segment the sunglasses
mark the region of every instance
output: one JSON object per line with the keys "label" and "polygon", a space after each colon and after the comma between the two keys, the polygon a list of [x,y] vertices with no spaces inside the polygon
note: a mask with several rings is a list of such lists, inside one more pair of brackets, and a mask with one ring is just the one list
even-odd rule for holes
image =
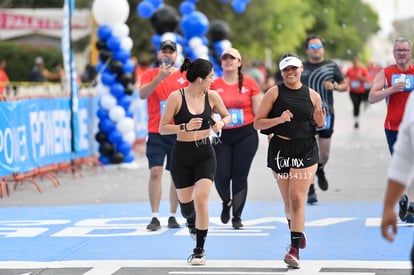
{"label": "sunglasses", "polygon": [[319,49],[323,48],[323,45],[319,43],[320,44],[309,44],[308,49],[312,50],[315,49]]}

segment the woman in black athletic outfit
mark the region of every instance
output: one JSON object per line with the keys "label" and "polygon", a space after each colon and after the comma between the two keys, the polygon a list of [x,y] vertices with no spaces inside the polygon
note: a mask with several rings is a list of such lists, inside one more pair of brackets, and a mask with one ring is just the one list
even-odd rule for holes
{"label": "woman in black athletic outfit", "polygon": [[[210,61],[203,59],[198,59],[192,62],[187,57],[181,67],[182,72],[186,71],[186,76],[190,84],[185,88],[174,91],[169,96],[162,115],[159,129],[161,134],[177,134],[177,140],[172,150],[171,163],[171,172],[177,191],[182,215],[186,219],[191,235],[195,235],[196,241],[196,246],[187,261],[193,265],[205,265],[204,244],[208,230],[209,217],[208,210],[208,200],[216,170],[216,157],[210,139],[210,126],[216,132],[220,131],[223,126],[230,123],[231,118],[221,98],[217,92],[209,89],[214,77],[213,70],[213,65]],[[213,123],[211,118],[213,110],[221,115],[221,120]]]}
{"label": "woman in black athletic outfit", "polygon": [[324,126],[326,113],[322,108],[321,96],[314,90],[309,88],[301,83],[300,79],[303,68],[302,62],[295,54],[285,54],[281,59],[279,66],[284,82],[269,89],[263,97],[253,126],[271,135],[268,149],[267,166],[272,169],[273,174],[278,184],[284,203],[286,215],[291,234],[291,243],[289,251],[284,258],[289,267],[299,268],[299,249],[303,249],[306,245],[306,238],[304,234],[305,216],[304,208],[307,192],[316,172],[318,161],[318,147],[315,136],[316,129]]}

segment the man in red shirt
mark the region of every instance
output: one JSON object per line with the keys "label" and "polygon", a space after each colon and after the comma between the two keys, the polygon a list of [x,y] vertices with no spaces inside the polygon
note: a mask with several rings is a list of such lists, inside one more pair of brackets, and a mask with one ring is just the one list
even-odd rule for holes
{"label": "man in red shirt", "polygon": [[[153,217],[150,223],[147,227],[148,230],[155,231],[159,230],[161,227],[158,217],[162,193],[162,185],[161,183],[165,156],[167,157],[165,169],[170,171],[170,161],[171,151],[176,139],[176,135],[160,135],[159,128],[160,118],[165,106],[168,97],[171,92],[189,85],[184,73],[181,73],[179,69],[174,66],[177,56],[177,47],[176,43],[170,40],[166,40],[161,43],[157,56],[160,66],[145,71],[142,76],[139,92],[141,99],[147,99],[148,121],[148,135],[146,145],[146,154],[150,171],[149,186],[149,198]],[[170,193],[170,215],[168,221],[168,228],[176,228],[180,227],[175,218],[175,214],[178,207],[178,199],[174,184],[171,178]]]}
{"label": "man in red shirt", "polygon": [[[412,56],[412,42],[406,38],[397,38],[394,43],[393,55],[396,63],[381,70],[377,75],[370,91],[368,99],[369,103],[375,103],[386,99],[387,105],[387,112],[384,123],[386,137],[390,153],[393,154],[393,147],[398,135],[399,126],[401,122],[409,95],[414,89],[414,65],[409,62]],[[414,222],[414,202],[409,203],[406,195],[404,195],[399,202],[400,210],[400,219],[404,221]],[[408,209],[410,213],[407,215]]]}
{"label": "man in red shirt", "polygon": [[345,76],[349,84],[350,90],[350,97],[353,104],[354,128],[359,128],[359,119],[360,107],[361,103],[364,99],[365,87],[365,82],[368,82],[370,80],[370,76],[368,72],[365,67],[361,66],[359,62],[359,58],[355,55],[352,59],[352,66],[347,71]]}

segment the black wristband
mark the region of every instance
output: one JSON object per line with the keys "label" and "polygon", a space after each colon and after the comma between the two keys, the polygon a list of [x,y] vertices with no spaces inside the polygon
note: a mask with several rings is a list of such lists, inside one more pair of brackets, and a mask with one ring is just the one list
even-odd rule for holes
{"label": "black wristband", "polygon": [[186,123],[184,123],[184,127],[185,131],[189,131],[188,130],[186,126]]}

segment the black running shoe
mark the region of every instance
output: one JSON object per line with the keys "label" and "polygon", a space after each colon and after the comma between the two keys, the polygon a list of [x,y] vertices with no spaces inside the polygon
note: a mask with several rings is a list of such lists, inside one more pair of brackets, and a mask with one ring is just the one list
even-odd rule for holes
{"label": "black running shoe", "polygon": [[399,217],[401,220],[402,221],[406,221],[406,219],[408,208],[408,199],[407,195],[404,194],[400,199],[399,202]]}
{"label": "black running shoe", "polygon": [[314,188],[314,185],[312,184],[309,189],[308,194],[307,203],[309,204],[313,204],[318,202],[317,196]]}
{"label": "black running shoe", "polygon": [[193,254],[188,257],[187,262],[191,264],[192,265],[205,265],[205,256],[204,249],[200,248],[196,248],[193,250]]}
{"label": "black running shoe", "polygon": [[406,221],[406,223],[414,223],[414,207],[413,203],[409,203],[408,206],[408,207],[405,219]]}
{"label": "black running shoe", "polygon": [[236,216],[232,218],[232,227],[235,229],[239,229],[243,227],[243,225],[241,221],[241,218],[238,216]]}
{"label": "black running shoe", "polygon": [[328,190],[328,182],[326,178],[325,173],[322,167],[318,167],[316,174],[318,178],[318,185],[322,191],[324,191]]}
{"label": "black running shoe", "polygon": [[174,216],[170,216],[168,220],[168,228],[180,228],[180,226],[177,221],[175,217]]}
{"label": "black running shoe", "polygon": [[159,220],[155,217],[153,217],[151,221],[147,226],[146,229],[152,231],[156,231],[162,228],[161,227]]}
{"label": "black running shoe", "polygon": [[230,201],[226,203],[224,201],[222,204],[222,209],[221,216],[221,220],[223,224],[227,224],[229,222],[230,218],[230,211],[232,203],[231,199]]}

